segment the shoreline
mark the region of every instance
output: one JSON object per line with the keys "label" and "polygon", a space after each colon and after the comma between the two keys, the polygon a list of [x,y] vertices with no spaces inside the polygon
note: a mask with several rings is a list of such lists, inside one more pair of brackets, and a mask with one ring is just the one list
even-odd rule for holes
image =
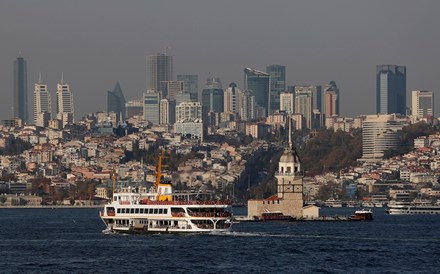
{"label": "shoreline", "polygon": [[83,209],[90,208],[104,208],[104,205],[86,205],[82,206],[62,205],[41,205],[39,206],[0,206],[0,210],[3,209],[78,209],[85,208]]}

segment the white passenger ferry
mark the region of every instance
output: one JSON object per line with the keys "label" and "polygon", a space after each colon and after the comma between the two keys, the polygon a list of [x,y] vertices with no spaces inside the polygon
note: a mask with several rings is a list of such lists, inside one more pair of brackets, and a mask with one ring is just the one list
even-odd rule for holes
{"label": "white passenger ferry", "polygon": [[392,215],[411,215],[428,214],[432,215],[436,214],[440,214],[440,206],[439,202],[433,203],[435,202],[420,200],[419,199],[411,202],[398,202],[394,201],[389,203],[385,213]]}
{"label": "white passenger ferry", "polygon": [[149,189],[128,187],[114,194],[111,202],[105,206],[100,215],[109,230],[116,232],[133,233],[160,233],[215,232],[230,231],[232,223],[232,207],[231,202],[212,199],[210,195],[187,192],[173,192],[172,186],[171,182],[163,181],[161,170],[163,156],[160,156],[157,172],[157,178],[154,186]]}

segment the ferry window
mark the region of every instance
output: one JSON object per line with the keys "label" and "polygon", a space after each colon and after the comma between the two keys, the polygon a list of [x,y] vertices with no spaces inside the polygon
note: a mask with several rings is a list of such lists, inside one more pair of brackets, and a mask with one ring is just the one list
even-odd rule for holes
{"label": "ferry window", "polygon": [[140,209],[140,214],[143,214],[144,213],[144,209],[142,209],[144,208]]}
{"label": "ferry window", "polygon": [[117,210],[118,215],[120,213],[121,209],[119,207]]}
{"label": "ferry window", "polygon": [[158,209],[156,207],[154,210],[154,214],[158,214]]}
{"label": "ferry window", "polygon": [[159,209],[159,213],[158,211],[159,214],[163,214],[163,209]]}
{"label": "ferry window", "polygon": [[151,207],[149,210],[149,214],[153,214],[153,209]]}
{"label": "ferry window", "polygon": [[125,213],[125,208],[122,208],[121,211],[121,213]]}
{"label": "ferry window", "polygon": [[164,209],[164,214],[167,214],[167,209]]}
{"label": "ferry window", "polygon": [[130,214],[131,212],[133,215],[134,211],[134,208],[131,208],[130,210]]}
{"label": "ferry window", "polygon": [[139,208],[136,208],[135,211],[136,214],[140,213],[139,212]]}

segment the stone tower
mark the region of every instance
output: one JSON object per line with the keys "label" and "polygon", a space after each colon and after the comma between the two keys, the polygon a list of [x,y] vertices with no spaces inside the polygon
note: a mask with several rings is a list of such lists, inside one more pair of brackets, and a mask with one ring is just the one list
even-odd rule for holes
{"label": "stone tower", "polygon": [[291,136],[292,135],[291,128],[291,121],[289,117],[288,121],[289,125],[289,141],[279,161],[279,171],[276,173],[278,198],[284,200],[285,209],[283,207],[283,212],[287,215],[300,217],[302,216],[303,200],[303,179],[300,159],[292,143]]}

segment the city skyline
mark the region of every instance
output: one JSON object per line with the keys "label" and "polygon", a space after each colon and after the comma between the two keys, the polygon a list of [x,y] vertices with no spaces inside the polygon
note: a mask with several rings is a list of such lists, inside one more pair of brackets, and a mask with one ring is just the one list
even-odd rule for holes
{"label": "city skyline", "polygon": [[[89,112],[106,110],[105,92],[119,80],[128,100],[140,100],[145,89],[146,75],[145,61],[148,56],[167,50],[174,58],[174,75],[198,75],[200,91],[203,87],[202,81],[208,77],[220,77],[225,86],[234,81],[239,89],[243,89],[242,68],[249,67],[264,71],[266,67],[275,64],[286,66],[286,85],[323,85],[335,80],[340,90],[340,115],[353,117],[359,114],[375,114],[375,66],[381,64],[399,64],[407,67],[407,107],[410,101],[410,91],[415,90],[429,90],[436,93],[440,87],[440,79],[436,78],[437,50],[440,45],[439,39],[433,35],[440,19],[434,14],[440,3],[430,1],[420,4],[400,0],[397,9],[394,1],[387,2],[373,1],[366,3],[353,3],[346,1],[307,3],[292,3],[285,1],[271,3],[243,1],[238,3],[223,3],[192,1],[181,3],[175,1],[126,5],[115,1],[103,6],[101,1],[72,3],[48,0],[37,3],[5,0],[0,5],[0,34],[4,37],[0,54],[0,81],[4,98],[0,104],[0,119],[12,118],[13,75],[10,63],[21,53],[28,63],[28,92],[37,81],[39,72],[43,73],[51,91],[61,72],[65,72],[74,92],[78,106],[75,110],[77,120]],[[208,16],[208,11],[213,10],[228,17],[227,21]],[[161,20],[166,9],[173,20]],[[36,24],[32,17],[35,13],[41,15]],[[312,14],[318,19],[313,22],[306,20]],[[217,37],[218,43],[214,43],[205,37]],[[270,21],[259,19],[263,13]],[[417,20],[405,20],[409,15]],[[113,20],[116,16],[127,20]],[[60,12],[68,8],[70,13]],[[356,100],[363,104],[351,104]]]}

